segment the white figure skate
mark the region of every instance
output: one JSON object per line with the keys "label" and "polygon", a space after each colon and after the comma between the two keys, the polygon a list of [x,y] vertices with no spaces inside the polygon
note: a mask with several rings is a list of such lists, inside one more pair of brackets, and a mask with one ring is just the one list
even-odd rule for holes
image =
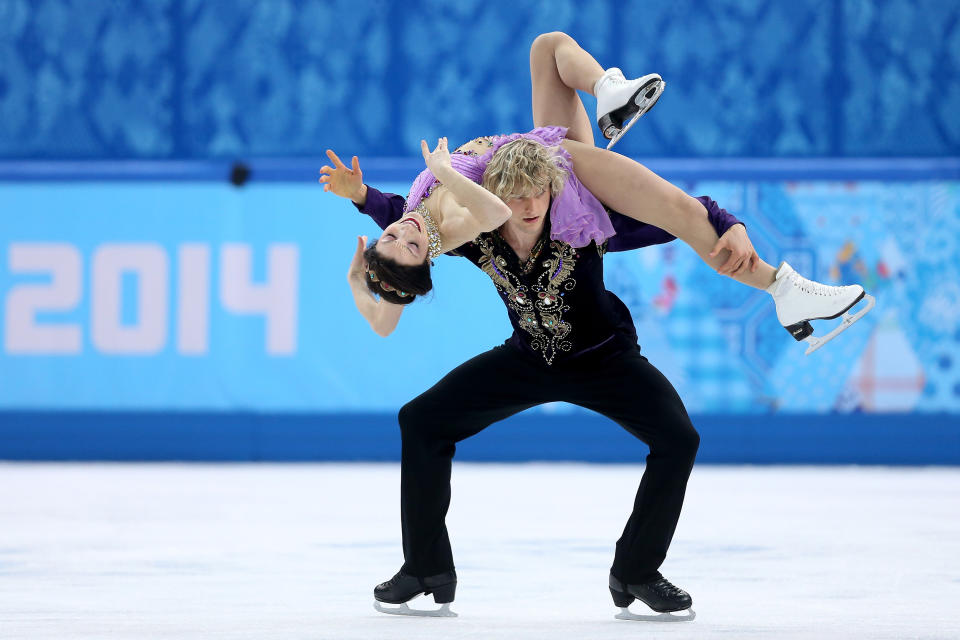
{"label": "white figure skate", "polygon": [[[782,262],[776,274],[776,280],[765,290],[773,296],[779,321],[797,341],[805,341],[809,345],[805,353],[809,355],[850,327],[872,309],[875,303],[874,297],[866,294],[860,285],[834,286],[826,285],[803,278],[788,263]],[[814,336],[811,320],[836,318],[843,316],[841,323],[823,337]],[[866,299],[867,305],[855,313],[848,313],[861,299]]]}
{"label": "white figure skate", "polygon": [[[594,94],[597,99],[597,121],[602,135],[610,141],[606,148],[611,149],[628,130],[633,126],[637,119],[650,110],[656,104],[666,84],[658,74],[649,74],[637,79],[626,80],[620,69],[615,67],[607,70],[594,86]],[[630,118],[625,126],[623,122]]]}

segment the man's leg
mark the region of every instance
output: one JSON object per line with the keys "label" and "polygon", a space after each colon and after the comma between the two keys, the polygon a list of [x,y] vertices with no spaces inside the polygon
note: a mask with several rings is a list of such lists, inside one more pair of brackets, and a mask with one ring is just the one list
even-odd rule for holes
{"label": "man's leg", "polygon": [[611,418],[636,437],[649,445],[650,450],[631,514],[617,545],[611,574],[624,583],[637,584],[657,579],[675,530],[683,504],[686,486],[699,444],[699,436],[691,423],[681,400],[671,384],[637,349],[604,363],[602,372],[593,371],[584,376],[585,382],[576,387],[583,391],[576,403]]}
{"label": "man's leg", "polygon": [[404,406],[399,415],[402,438],[401,505],[404,559],[403,571],[414,576],[425,577],[453,570],[454,566],[445,520],[450,500],[450,480],[452,460],[458,442],[475,434],[493,423],[548,400],[545,379],[551,374],[523,360],[512,347],[501,346],[478,356],[457,367],[431,388]]}

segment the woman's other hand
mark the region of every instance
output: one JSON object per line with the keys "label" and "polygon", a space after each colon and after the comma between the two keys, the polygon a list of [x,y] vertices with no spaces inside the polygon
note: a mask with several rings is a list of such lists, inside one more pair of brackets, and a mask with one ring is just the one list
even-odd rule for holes
{"label": "woman's other hand", "polygon": [[366,248],[367,236],[358,236],[358,243],[348,271],[348,280],[351,285],[358,285],[362,290],[366,290],[365,273],[365,261],[363,255]]}
{"label": "woman's other hand", "polygon": [[332,150],[328,149],[326,154],[334,166],[323,166],[320,170],[321,176],[318,181],[324,185],[324,192],[330,191],[341,197],[349,198],[358,205],[363,206],[366,200],[367,188],[363,181],[362,173],[357,155],[352,158],[352,168],[347,167]]}
{"label": "woman's other hand", "polygon": [[378,299],[369,289],[366,282],[367,277],[363,255],[366,248],[367,236],[358,236],[357,248],[352,259],[348,273],[348,279],[355,303],[362,316],[367,320],[374,332],[383,337],[390,335],[396,327],[405,306],[392,304],[382,299]]}
{"label": "woman's other hand", "polygon": [[446,169],[451,168],[451,158],[448,149],[446,136],[438,139],[437,147],[431,152],[425,140],[421,140],[421,146],[423,155],[426,165],[434,175],[435,177],[439,177]]}
{"label": "woman's other hand", "polygon": [[730,255],[726,262],[716,271],[720,274],[727,275],[731,277],[745,273],[748,268],[750,272],[755,272],[759,265],[759,257],[745,229],[743,224],[736,224],[731,227],[720,237],[709,255],[714,258],[723,250],[730,250]]}

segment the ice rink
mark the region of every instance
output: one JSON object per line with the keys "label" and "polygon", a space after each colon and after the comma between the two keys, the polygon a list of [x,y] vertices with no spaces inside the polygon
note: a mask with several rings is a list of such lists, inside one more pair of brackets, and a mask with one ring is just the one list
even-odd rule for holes
{"label": "ice rink", "polygon": [[643,466],[563,464],[454,464],[453,503],[448,521],[460,578],[453,620],[379,615],[372,607],[371,589],[400,566],[398,464],[228,465],[162,465],[4,464],[0,466],[0,639],[188,638],[447,638],[814,638],[960,638],[960,469],[852,467],[696,467],[664,574],[693,595],[696,621],[683,623],[619,622],[605,585],[614,545],[629,511]]}

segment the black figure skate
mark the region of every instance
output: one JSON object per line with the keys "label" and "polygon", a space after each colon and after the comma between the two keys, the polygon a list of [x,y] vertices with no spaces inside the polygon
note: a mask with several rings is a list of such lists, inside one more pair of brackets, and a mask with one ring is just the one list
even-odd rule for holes
{"label": "black figure skate", "polygon": [[[379,612],[398,615],[435,617],[457,617],[456,613],[449,608],[454,599],[457,581],[455,572],[451,571],[420,579],[406,573],[401,569],[393,578],[376,586],[374,590],[374,608]],[[412,609],[405,603],[419,596],[432,594],[436,603],[442,605],[438,610],[424,610]],[[399,607],[384,607],[381,603],[399,605]]]}
{"label": "black figure skate", "polygon": [[[662,576],[652,581],[638,584],[625,584],[610,574],[609,579],[609,588],[615,605],[621,609],[620,613],[615,615],[615,619],[662,622],[681,622],[694,620],[696,615],[692,608],[692,599],[688,593],[675,586]],[[640,600],[659,615],[645,615],[632,613],[628,608],[635,599]],[[674,615],[674,612],[687,611],[686,615]]]}

